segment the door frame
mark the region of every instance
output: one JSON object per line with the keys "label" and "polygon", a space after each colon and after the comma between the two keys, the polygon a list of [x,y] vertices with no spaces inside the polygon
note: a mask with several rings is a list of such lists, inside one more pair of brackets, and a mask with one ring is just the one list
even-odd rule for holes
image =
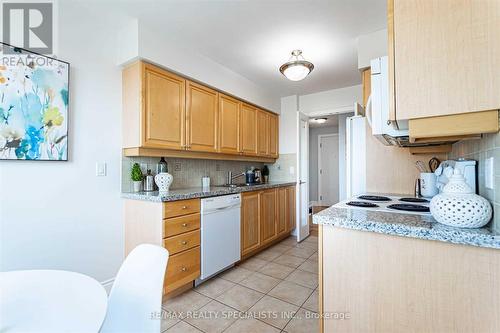
{"label": "door frame", "polygon": [[[338,141],[339,133],[334,133],[330,134],[322,134],[318,135],[318,171],[318,201],[317,199],[318,205],[325,206],[325,205],[322,200],[320,194],[322,189],[320,175],[322,174],[320,173],[321,167],[321,156],[320,152],[321,152],[320,148],[321,144],[321,138],[328,137],[337,137],[337,141]],[[337,151],[339,150],[339,146],[337,144]],[[340,160],[340,156],[339,155],[339,159],[338,164]],[[337,188],[337,192],[339,192],[338,190]]]}
{"label": "door frame", "polygon": [[[296,207],[296,233],[297,241],[300,242],[309,236],[309,173],[307,169],[304,178],[301,177],[303,171],[301,162],[304,157],[307,162],[307,168],[308,170],[309,158],[309,116],[299,111],[297,119],[297,152],[298,150],[297,159],[297,169],[296,180],[297,184],[296,199],[297,204]],[[304,200],[307,212],[306,217],[306,224],[302,226],[302,210],[304,205]],[[301,122],[304,121],[306,125],[305,137],[301,138]],[[301,190],[302,185],[305,181],[307,189],[304,191]],[[301,140],[305,139],[304,149],[301,149],[302,145]],[[305,196],[305,200],[301,199],[304,194]]]}

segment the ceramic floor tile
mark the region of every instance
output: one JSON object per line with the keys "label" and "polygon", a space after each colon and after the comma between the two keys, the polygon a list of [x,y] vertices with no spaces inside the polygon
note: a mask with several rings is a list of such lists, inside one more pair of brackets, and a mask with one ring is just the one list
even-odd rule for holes
{"label": "ceramic floor tile", "polygon": [[317,252],[310,256],[309,259],[310,260],[317,262],[318,262],[318,254]]}
{"label": "ceramic floor tile", "polygon": [[262,293],[267,293],[277,285],[281,280],[261,273],[257,272],[251,275],[247,278],[241,281],[239,284],[246,287],[253,289]]}
{"label": "ceramic floor tile", "polygon": [[245,261],[238,266],[252,271],[257,271],[267,264],[267,261],[253,257]]}
{"label": "ceramic floor tile", "polygon": [[292,246],[287,246],[280,243],[277,244],[269,248],[272,250],[278,252],[284,253],[294,247]]}
{"label": "ceramic floor tile", "polygon": [[263,251],[254,257],[262,260],[271,261],[280,256],[283,252],[282,252],[279,250],[275,250],[271,248]]}
{"label": "ceramic floor tile", "polygon": [[195,291],[209,297],[214,298],[218,297],[220,295],[235,285],[235,283],[229,281],[218,277],[215,277],[208,281],[195,288]]}
{"label": "ceramic floor tile", "polygon": [[195,315],[185,319],[186,322],[204,332],[211,333],[218,333],[223,331],[238,319],[239,313],[238,311],[217,301],[214,300],[195,312]]}
{"label": "ceramic floor tile", "polygon": [[278,279],[283,279],[287,277],[290,273],[294,271],[294,268],[282,265],[274,262],[270,262],[258,271],[261,273]]}
{"label": "ceramic floor tile", "polygon": [[256,333],[254,332],[263,333],[278,333],[281,331],[276,328],[261,321],[251,318],[241,318],[231,325],[224,333]]}
{"label": "ceramic floor tile", "polygon": [[286,266],[287,266],[295,268],[299,267],[306,259],[289,255],[285,254],[284,254],[272,261]]}
{"label": "ceramic floor tile", "polygon": [[306,271],[312,273],[319,274],[318,266],[318,262],[313,260],[314,259],[308,259],[302,264],[298,267],[299,270]]}
{"label": "ceramic floor tile", "polygon": [[311,236],[307,237],[304,241],[309,242],[313,242],[318,243],[318,237],[316,236]]}
{"label": "ceramic floor tile", "polygon": [[315,289],[318,285],[318,274],[312,273],[305,271],[297,269],[285,278],[285,280],[313,289]]}
{"label": "ceramic floor tile", "polygon": [[319,292],[317,288],[306,301],[302,306],[304,308],[313,312],[319,312]]}
{"label": "ceramic floor tile", "polygon": [[162,315],[169,317],[183,317],[187,311],[191,311],[196,310],[207,304],[211,299],[192,290],[190,290],[174,298],[166,300],[162,305],[162,306],[165,311]]}
{"label": "ceramic floor tile", "polygon": [[247,312],[254,318],[258,318],[262,321],[275,327],[281,329],[283,329],[293,316],[299,308],[291,304],[272,297],[266,295]]}
{"label": "ceramic floor tile", "polygon": [[283,281],[271,290],[268,294],[269,295],[284,301],[295,305],[300,306],[305,302],[312,293],[313,289],[308,288],[288,281]]}
{"label": "ceramic floor tile", "polygon": [[182,321],[165,331],[167,333],[203,333],[203,332],[196,328],[185,322]]}
{"label": "ceramic floor tile", "polygon": [[285,332],[290,333],[319,332],[319,319],[318,314],[301,308],[296,314],[292,320],[288,323],[284,329]]}
{"label": "ceramic floor tile", "polygon": [[238,266],[230,269],[221,274],[220,277],[224,279],[232,282],[237,283],[244,279],[253,273],[253,271],[248,270],[244,268]]}
{"label": "ceramic floor tile", "polygon": [[173,312],[162,311],[162,315],[160,328],[160,332],[163,332],[176,324],[180,321],[179,317],[175,314],[171,313]]}
{"label": "ceramic floor tile", "polygon": [[292,247],[297,245],[298,243],[295,236],[294,238],[293,236],[288,238],[287,238],[279,243],[277,244],[281,245],[290,246]]}
{"label": "ceramic floor tile", "polygon": [[318,244],[316,243],[308,242],[304,241],[294,246],[297,248],[303,248],[312,250],[317,251],[318,251]]}
{"label": "ceramic floor tile", "polygon": [[302,258],[307,259],[313,254],[317,251],[314,249],[302,248],[294,247],[283,254],[290,255]]}
{"label": "ceramic floor tile", "polygon": [[236,285],[218,297],[217,296],[217,301],[236,309],[240,311],[245,311],[252,307],[256,303],[264,296],[264,294],[254,290],[238,285]]}

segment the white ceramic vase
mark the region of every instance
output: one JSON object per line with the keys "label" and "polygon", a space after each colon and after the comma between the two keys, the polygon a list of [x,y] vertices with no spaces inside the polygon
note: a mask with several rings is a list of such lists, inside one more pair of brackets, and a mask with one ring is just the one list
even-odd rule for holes
{"label": "white ceramic vase", "polygon": [[167,172],[163,172],[158,174],[155,176],[155,182],[160,192],[168,192],[173,180],[173,176]]}
{"label": "white ceramic vase", "polygon": [[492,214],[492,208],[490,203],[484,198],[475,194],[473,189],[467,184],[464,177],[458,169],[455,169],[453,175],[443,189],[442,193],[433,197],[430,204],[430,210],[433,217],[440,223],[455,227],[470,228],[479,228],[485,225],[491,220]]}
{"label": "white ceramic vase", "polygon": [[140,192],[142,188],[142,181],[133,181],[133,191],[136,192]]}

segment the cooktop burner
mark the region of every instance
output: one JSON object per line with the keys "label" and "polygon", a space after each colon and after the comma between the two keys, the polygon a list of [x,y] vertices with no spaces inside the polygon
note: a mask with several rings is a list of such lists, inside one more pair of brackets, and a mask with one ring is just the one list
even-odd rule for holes
{"label": "cooktop burner", "polygon": [[359,199],[373,201],[391,201],[391,199],[387,197],[382,196],[370,195],[362,195],[357,198]]}
{"label": "cooktop burner", "polygon": [[404,198],[400,198],[399,201],[414,203],[425,203],[430,202],[427,200],[422,198],[406,197]]}
{"label": "cooktop burner", "polygon": [[345,203],[350,206],[360,207],[367,208],[372,208],[379,207],[379,206],[373,203],[368,202],[356,201],[352,201]]}
{"label": "cooktop burner", "polygon": [[421,212],[428,212],[430,211],[429,207],[420,205],[408,204],[391,204],[393,205],[388,205],[387,208],[404,211]]}

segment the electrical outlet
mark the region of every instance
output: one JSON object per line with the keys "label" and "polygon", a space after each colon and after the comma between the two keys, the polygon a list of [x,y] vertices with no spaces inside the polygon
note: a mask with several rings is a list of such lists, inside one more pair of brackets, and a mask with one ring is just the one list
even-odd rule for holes
{"label": "electrical outlet", "polygon": [[181,169],[181,163],[179,162],[175,162],[174,165],[174,171],[178,171],[177,172],[181,171],[182,167]]}
{"label": "electrical outlet", "polygon": [[106,176],[106,162],[96,162],[96,176],[102,177],[100,176]]}
{"label": "electrical outlet", "polygon": [[295,173],[295,169],[292,165],[289,169],[289,173],[292,175],[296,174]]}
{"label": "electrical outlet", "polygon": [[144,173],[142,174],[146,174],[148,169],[148,164],[146,163],[140,163],[140,167],[142,172]]}

